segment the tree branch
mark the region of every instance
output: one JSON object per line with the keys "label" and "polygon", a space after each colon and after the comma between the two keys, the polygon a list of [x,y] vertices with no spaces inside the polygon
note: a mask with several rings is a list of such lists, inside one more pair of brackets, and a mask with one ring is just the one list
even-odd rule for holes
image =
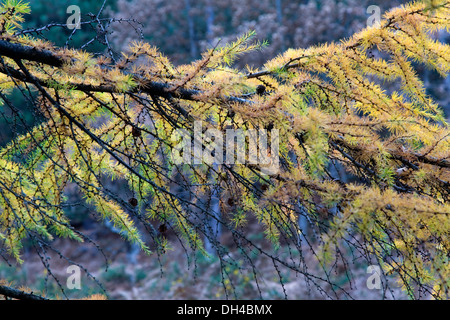
{"label": "tree branch", "polygon": [[[5,40],[0,40],[0,56],[4,56],[16,60],[24,60],[41,63],[58,68],[62,67],[67,61],[54,53],[47,50],[38,50],[32,47],[12,43]],[[145,87],[136,87],[130,93],[136,93],[140,92],[155,96],[159,96],[167,99],[174,98],[193,101],[200,100],[195,97],[203,93],[199,90],[180,88],[174,90],[166,83],[150,81],[143,79],[136,75],[132,75],[138,83],[145,83]],[[120,93],[122,92],[112,85],[97,85],[97,86],[86,84],[67,83],[68,86],[80,91],[89,92],[99,92]],[[0,72],[13,77],[18,80],[35,84],[37,80],[41,86],[49,88],[49,84],[42,80],[27,76],[15,69],[5,65],[0,67]],[[224,102],[232,102],[254,104],[251,100],[230,96],[226,96],[221,98]]]}
{"label": "tree branch", "polygon": [[0,294],[5,296],[6,297],[12,298],[20,300],[36,300],[34,301],[50,300],[46,298],[32,293],[28,293],[20,290],[5,286],[0,285]]}
{"label": "tree branch", "polygon": [[65,61],[60,57],[56,55],[52,52],[47,50],[38,50],[33,47],[19,44],[12,43],[8,41],[4,40],[0,40],[0,55],[8,57],[15,59],[22,59],[26,60],[33,61],[56,67],[61,67]]}

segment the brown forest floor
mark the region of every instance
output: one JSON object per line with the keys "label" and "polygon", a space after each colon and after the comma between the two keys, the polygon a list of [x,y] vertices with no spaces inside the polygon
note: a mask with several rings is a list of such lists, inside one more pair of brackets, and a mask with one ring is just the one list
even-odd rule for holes
{"label": "brown forest floor", "polygon": [[[149,256],[142,253],[135,254],[133,263],[130,253],[130,246],[117,235],[104,228],[100,229],[83,230],[99,245],[109,260],[109,266],[106,272],[105,258],[94,245],[86,243],[79,244],[65,239],[57,239],[51,244],[61,253],[85,268],[103,285],[109,299],[258,299],[285,299],[284,291],[289,299],[327,299],[313,283],[305,281],[305,277],[277,266],[284,282],[282,287],[277,272],[271,259],[261,256],[254,256],[252,260],[257,273],[257,282],[251,265],[244,258],[237,255],[237,251],[230,251],[234,264],[225,264],[221,270],[219,258],[209,259],[199,255],[193,260],[193,254],[187,254],[177,240],[172,241],[174,249],[159,257],[155,254]],[[26,285],[34,291],[46,292],[48,296],[64,298],[55,280],[49,274],[34,250],[26,249],[23,256],[25,263],[21,265],[0,262],[0,278],[9,281],[15,286]],[[385,292],[387,299],[406,299],[407,297],[393,281],[389,281],[390,291],[387,293],[382,290],[369,290],[366,284],[367,278],[371,275],[366,273],[367,265],[357,260],[350,260],[348,265],[338,265],[332,275],[334,281],[348,292],[354,299],[382,299]],[[70,275],[65,271],[71,263],[60,257],[59,253],[48,251],[49,263],[52,273],[58,280],[68,298],[79,298],[102,292],[99,286],[82,269],[81,276],[81,290],[67,289],[66,282]],[[305,250],[303,256],[310,273],[320,274],[320,268],[309,250]],[[331,286],[320,282],[321,288],[335,298],[349,299],[344,293],[339,292],[334,296]]]}

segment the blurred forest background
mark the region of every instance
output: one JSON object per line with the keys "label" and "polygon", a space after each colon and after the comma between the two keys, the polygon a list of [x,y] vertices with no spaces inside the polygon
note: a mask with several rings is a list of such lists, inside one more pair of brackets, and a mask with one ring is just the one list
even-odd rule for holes
{"label": "blurred forest background", "polygon": [[[108,0],[100,18],[116,18],[116,21],[103,20],[107,33],[103,33],[92,24],[83,24],[81,29],[71,31],[64,25],[70,15],[66,9],[71,5],[79,5],[83,21],[90,21],[103,5],[103,0],[30,0],[32,14],[27,16],[23,29],[31,29],[53,24],[54,26],[32,34],[49,40],[57,45],[84,49],[96,54],[108,54],[107,43],[111,48],[114,56],[118,58],[132,41],[144,40],[157,47],[175,64],[184,64],[200,58],[202,52],[218,44],[224,44],[251,30],[255,30],[259,40],[268,40],[268,46],[259,52],[244,56],[234,65],[238,68],[244,68],[248,65],[257,68],[289,48],[307,47],[321,43],[338,41],[364,28],[370,15],[366,9],[371,5],[380,6],[381,13],[408,1],[388,0],[294,0]],[[66,209],[74,224],[80,227],[101,245],[112,263],[106,273],[102,258],[95,259],[98,255],[96,248],[79,246],[72,248],[68,240],[66,250],[102,281],[112,298],[125,299],[147,298],[152,299],[193,298],[225,298],[224,285],[233,288],[237,298],[249,299],[259,297],[251,273],[243,267],[244,261],[226,267],[225,272],[234,276],[234,283],[221,283],[221,270],[219,261],[199,257],[190,265],[176,247],[164,257],[145,257],[121,240],[119,236],[106,226],[99,229],[97,223],[94,229],[91,223],[90,209],[73,193],[73,201],[79,201],[80,205]],[[38,258],[30,258],[23,266],[19,267],[0,261],[0,277],[16,284],[35,283],[38,290],[46,289],[49,295],[57,291],[57,284],[52,282]],[[25,130],[24,125],[32,126],[40,121],[39,115],[31,108],[21,94],[12,94],[13,105],[21,105],[21,111],[26,123],[21,123],[5,110],[0,110],[0,147]],[[294,275],[284,274],[285,288],[281,287],[272,270],[265,278],[263,298],[282,298],[284,289],[291,299],[320,298],[320,294],[313,289],[305,287]],[[429,94],[443,107],[446,118],[450,118],[450,78],[444,79],[434,72],[417,66]],[[355,263],[350,269],[352,277],[343,271],[341,285],[345,286],[359,298],[380,298],[382,293],[368,290],[365,283],[367,277],[364,266]],[[86,283],[82,290],[72,294],[81,296],[101,291],[97,285],[87,285],[87,279],[83,278]],[[51,266],[64,277],[67,262],[59,261],[56,256]],[[435,34],[441,41],[450,42],[449,34]],[[256,267],[264,274],[265,262],[261,259]],[[401,291],[391,294],[397,298],[403,297]],[[121,185],[111,186],[121,193]]]}

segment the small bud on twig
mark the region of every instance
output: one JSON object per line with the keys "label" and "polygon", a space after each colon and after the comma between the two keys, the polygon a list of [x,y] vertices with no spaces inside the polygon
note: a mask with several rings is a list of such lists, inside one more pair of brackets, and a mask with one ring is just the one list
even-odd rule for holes
{"label": "small bud on twig", "polygon": [[137,128],[138,127],[133,127],[132,130],[132,135],[135,137],[140,137],[141,135],[141,129]]}
{"label": "small bud on twig", "polygon": [[134,198],[130,198],[128,201],[131,206],[135,207],[139,204],[138,203],[137,199],[133,197]]}
{"label": "small bud on twig", "polygon": [[265,92],[266,88],[264,85],[258,85],[256,88],[256,92],[258,95],[262,95]]}

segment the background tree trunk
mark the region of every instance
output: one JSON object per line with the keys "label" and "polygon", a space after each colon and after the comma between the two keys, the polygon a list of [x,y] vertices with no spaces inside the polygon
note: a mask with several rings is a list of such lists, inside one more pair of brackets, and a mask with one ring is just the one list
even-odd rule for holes
{"label": "background tree trunk", "polygon": [[192,15],[192,8],[190,0],[185,0],[185,4],[186,16],[188,24],[188,29],[190,48],[190,52],[191,58],[196,59],[198,56],[198,50],[196,41],[195,28],[195,24],[194,19]]}

